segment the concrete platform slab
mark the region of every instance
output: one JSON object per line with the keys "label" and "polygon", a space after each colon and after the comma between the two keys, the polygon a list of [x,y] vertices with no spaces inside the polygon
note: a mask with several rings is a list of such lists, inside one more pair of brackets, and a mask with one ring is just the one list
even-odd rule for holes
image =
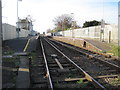
{"label": "concrete platform slab", "polygon": [[27,57],[25,56],[20,56],[20,66],[18,71],[18,75],[16,83],[16,88],[29,88],[30,84],[30,80],[29,67],[29,61]]}
{"label": "concrete platform slab", "polygon": [[103,51],[107,51],[111,50],[111,48],[108,43],[99,41],[99,40],[86,39],[83,39],[86,41],[90,43],[96,47],[102,50]]}
{"label": "concrete platform slab", "polygon": [[27,56],[29,54],[25,52],[17,52],[12,55],[19,56]]}
{"label": "concrete platform slab", "polygon": [[2,58],[13,58],[13,56],[11,55],[6,55],[2,56]]}
{"label": "concrete platform slab", "polygon": [[111,50],[111,47],[109,46],[110,45],[105,42],[102,42],[98,40],[87,39],[81,38],[77,38],[63,37],[53,37],[53,39],[67,43],[75,46],[84,48],[89,50],[96,51],[102,51],[103,52]]}

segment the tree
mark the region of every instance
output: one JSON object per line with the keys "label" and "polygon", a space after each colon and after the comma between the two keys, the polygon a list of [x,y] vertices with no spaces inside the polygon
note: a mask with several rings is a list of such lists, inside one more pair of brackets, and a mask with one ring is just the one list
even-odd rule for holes
{"label": "tree", "polygon": [[83,28],[92,26],[96,26],[101,25],[101,22],[99,21],[94,20],[92,21],[87,21],[83,24]]}
{"label": "tree", "polygon": [[51,28],[47,29],[47,33],[51,33],[53,31],[50,29]]}
{"label": "tree", "polygon": [[66,29],[71,28],[72,23],[73,19],[69,14],[63,14],[63,15],[56,17],[53,21],[56,27],[59,31],[65,29],[63,30],[68,30]]}

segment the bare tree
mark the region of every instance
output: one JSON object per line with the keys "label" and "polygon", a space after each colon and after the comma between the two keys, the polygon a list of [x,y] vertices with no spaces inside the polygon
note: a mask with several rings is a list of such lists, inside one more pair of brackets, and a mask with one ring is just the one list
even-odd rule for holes
{"label": "bare tree", "polygon": [[47,29],[47,33],[50,33],[52,31],[49,27],[49,29]]}
{"label": "bare tree", "polygon": [[63,15],[56,17],[53,21],[57,29],[62,30],[66,30],[71,27],[73,19],[71,15],[67,14],[63,14]]}

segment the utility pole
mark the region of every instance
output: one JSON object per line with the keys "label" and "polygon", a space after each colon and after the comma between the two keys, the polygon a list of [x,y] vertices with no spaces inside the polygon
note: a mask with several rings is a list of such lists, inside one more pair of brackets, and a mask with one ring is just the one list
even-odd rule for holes
{"label": "utility pole", "polygon": [[75,21],[72,21],[72,38],[74,38],[74,25]]}
{"label": "utility pole", "polygon": [[102,10],[103,8],[102,15],[103,13],[102,17],[101,24],[100,37],[100,41],[104,42],[104,29],[105,25],[104,16],[104,0],[102,0]]}
{"label": "utility pole", "polygon": [[19,38],[19,32],[20,30],[18,24],[19,20],[18,13],[18,0],[17,1],[17,19],[16,26],[17,38]]}
{"label": "utility pole", "polygon": [[2,1],[0,0],[0,46],[2,46]]}
{"label": "utility pole", "polygon": [[[2,1],[0,0],[0,67],[2,67]],[[0,80],[0,90],[2,89],[2,69],[0,69],[0,77],[1,75]]]}
{"label": "utility pole", "polygon": [[120,0],[118,3],[118,46],[120,46]]}
{"label": "utility pole", "polygon": [[71,13],[72,19],[73,19],[72,22],[72,38],[74,38],[74,28],[75,24],[74,17],[74,13]]}
{"label": "utility pole", "polygon": [[20,29],[18,24],[19,22],[18,9],[18,5],[19,1],[23,1],[21,0],[17,0],[17,19],[16,26],[17,38],[19,38],[19,35]]}
{"label": "utility pole", "polygon": [[64,21],[62,21],[62,32],[64,38]]}
{"label": "utility pole", "polygon": [[101,21],[101,30],[100,34],[101,32],[100,37],[100,39],[103,43],[104,41],[104,31],[105,23],[103,19]]}
{"label": "utility pole", "polygon": [[[118,3],[118,46],[120,46],[120,0]],[[118,55],[120,58],[120,50],[118,50]]]}

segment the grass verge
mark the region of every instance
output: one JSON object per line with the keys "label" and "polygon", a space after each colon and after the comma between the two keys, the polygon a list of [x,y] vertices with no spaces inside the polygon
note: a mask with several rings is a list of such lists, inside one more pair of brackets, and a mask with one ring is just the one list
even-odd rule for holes
{"label": "grass verge", "polygon": [[106,52],[106,53],[110,53],[114,56],[116,56],[120,57],[120,46],[115,45],[111,45],[112,49],[111,50]]}

